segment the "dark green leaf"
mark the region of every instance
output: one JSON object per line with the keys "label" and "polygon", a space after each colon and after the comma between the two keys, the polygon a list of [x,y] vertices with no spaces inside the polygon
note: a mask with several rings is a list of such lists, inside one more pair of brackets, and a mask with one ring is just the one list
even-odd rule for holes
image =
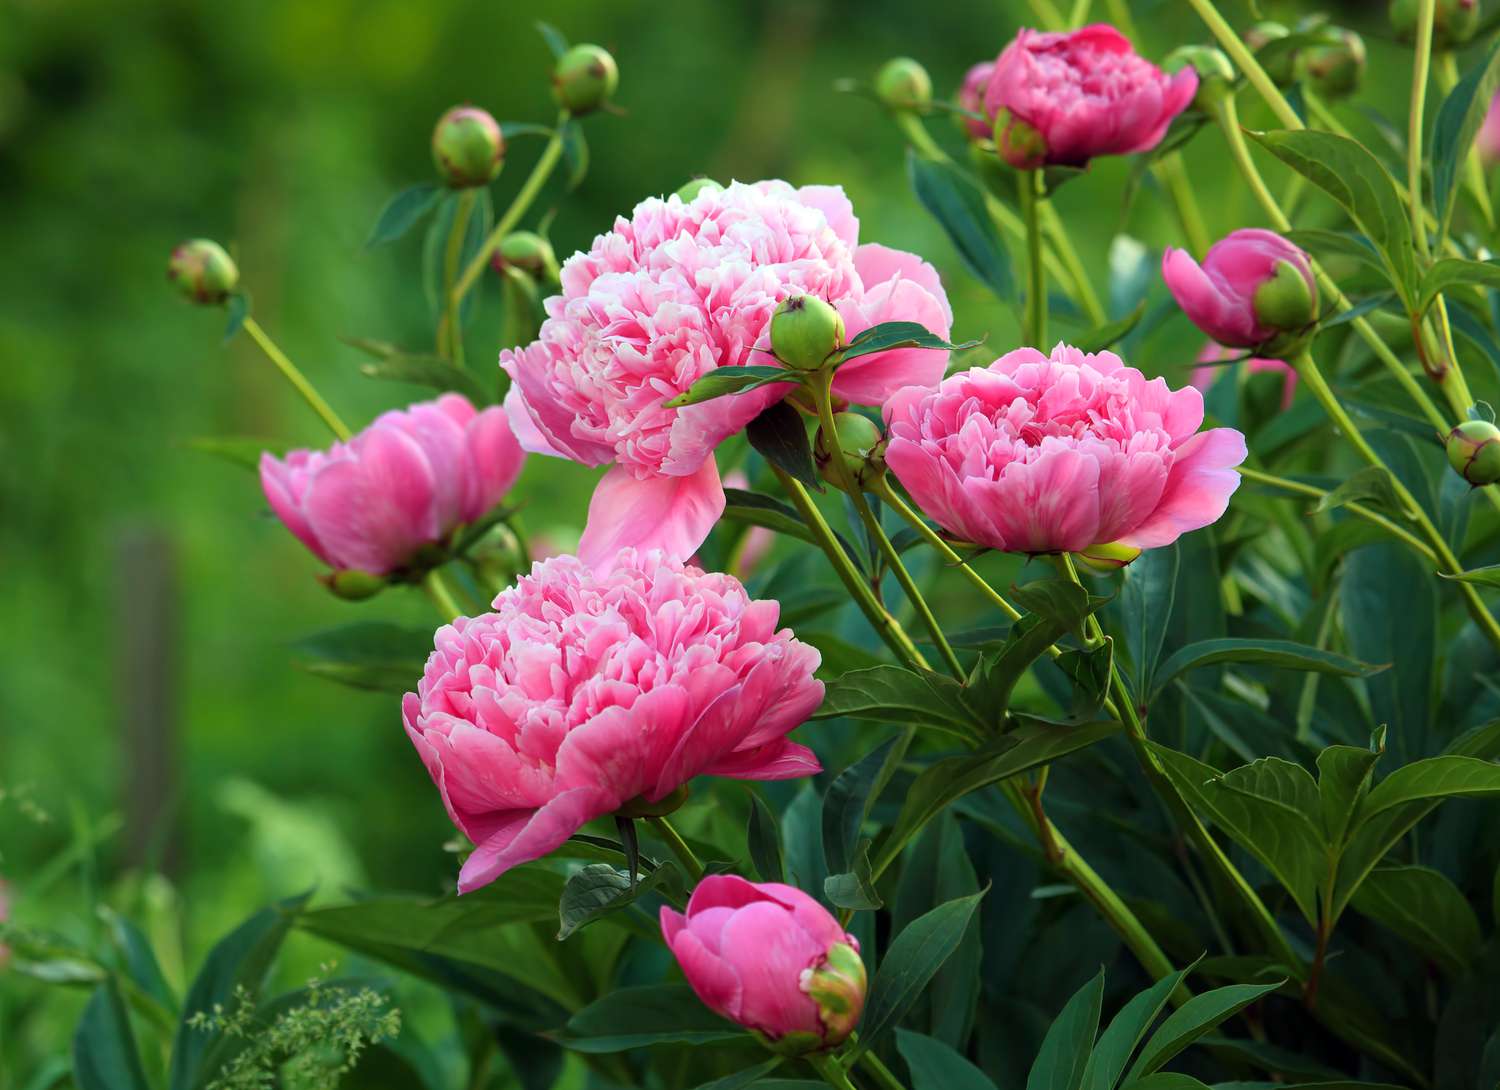
{"label": "dark green leaf", "polygon": [[1114,1090],[1132,1055],[1190,970],[1184,969],[1164,977],[1126,1003],[1100,1036],[1088,1059],[1080,1090]]}
{"label": "dark green leaf", "polygon": [[1134,309],[1123,317],[1107,323],[1073,338],[1073,345],[1084,353],[1096,353],[1109,348],[1129,334],[1140,322],[1145,313],[1146,307],[1146,300],[1141,300]]}
{"label": "dark green leaf", "polygon": [[726,506],[721,517],[765,528],[810,542],[814,540],[813,535],[794,508],[779,500],[756,493],[732,488],[725,488]]}
{"label": "dark green leaf", "polygon": [[1457,575],[1451,575],[1441,572],[1436,573],[1445,579],[1470,583],[1481,586],[1500,587],[1500,565],[1491,565],[1467,571]]}
{"label": "dark green leaf", "polygon": [[1026,1090],[1079,1090],[1098,1028],[1104,985],[1103,969],[1073,995],[1049,1028],[1028,1075]]}
{"label": "dark green leaf", "polygon": [[892,737],[847,768],[835,778],[825,794],[822,811],[823,839],[827,867],[831,875],[839,875],[851,870],[862,826],[880,790],[889,779],[888,759],[898,738]]}
{"label": "dark green leaf", "polygon": [[1500,42],[1488,50],[1482,62],[1466,72],[1445,99],[1438,111],[1433,128],[1431,151],[1433,178],[1433,198],[1437,209],[1439,224],[1438,239],[1445,238],[1454,207],[1453,197],[1457,187],[1463,161],[1469,155],[1496,89],[1500,86]]}
{"label": "dark green leaf", "polygon": [[1003,302],[1011,303],[1016,300],[1016,290],[1008,254],[989,216],[982,190],[951,164],[924,158],[909,150],[907,162],[908,175],[917,200],[937,221],[953,244],[966,268]]}
{"label": "dark green leaf", "polygon": [[1314,647],[1278,639],[1253,639],[1224,638],[1202,641],[1183,647],[1167,659],[1154,682],[1155,692],[1159,692],[1176,677],[1190,670],[1215,664],[1232,662],[1354,677],[1366,677],[1385,669],[1386,665],[1363,662]]}
{"label": "dark green leaf", "polygon": [[965,690],[965,700],[974,709],[985,726],[998,726],[1006,712],[1014,687],[1028,668],[1065,634],[1078,631],[1092,607],[1088,593],[1076,584],[1053,581],[1032,584],[1012,590],[1014,601],[1032,611],[1013,626],[1010,636],[997,652],[982,656]]}
{"label": "dark green leaf", "polygon": [[[773,1058],[755,1066],[710,1082],[698,1085],[694,1090],[737,1090],[754,1085],[763,1087],[769,1084],[761,1079],[775,1070],[786,1061],[781,1057]],[[821,1087],[822,1083],[812,1083],[809,1085]],[[786,1080],[773,1080],[781,1083]]]}
{"label": "dark green leaf", "polygon": [[1176,1072],[1156,1072],[1126,1084],[1127,1090],[1224,1090],[1224,1084],[1211,1087],[1194,1077]]}
{"label": "dark green leaf", "polygon": [[883,907],[883,902],[876,890],[872,867],[868,854],[868,841],[861,843],[848,870],[838,873],[831,873],[824,881],[824,895],[827,901],[838,907],[859,911],[873,911]]}
{"label": "dark green leaf", "polygon": [[185,444],[188,448],[221,458],[233,464],[252,471],[258,471],[261,455],[266,452],[278,457],[283,456],[290,447],[287,442],[244,437],[200,437],[186,440]]}
{"label": "dark green leaf", "polygon": [[1125,619],[1127,642],[1134,667],[1135,692],[1140,699],[1152,690],[1152,680],[1161,652],[1173,608],[1179,561],[1178,545],[1174,542],[1171,546],[1145,551],[1136,561],[1125,568],[1119,606]]}
{"label": "dark green leaf", "polygon": [[1336,849],[1342,846],[1354,815],[1369,788],[1372,772],[1383,751],[1383,731],[1378,749],[1338,745],[1326,748],[1317,756],[1319,798],[1324,834],[1328,844]]}
{"label": "dark green leaf", "polygon": [[422,386],[445,392],[451,391],[461,393],[478,407],[482,408],[494,400],[470,371],[438,356],[416,354],[412,355],[398,352],[381,359],[360,364],[360,372],[367,377]]}
{"label": "dark green leaf", "polygon": [[581,1010],[568,1021],[565,1034],[557,1039],[567,1048],[586,1053],[608,1053],[667,1043],[690,1044],[714,1043],[743,1038],[744,1031],[709,1011],[687,985],[671,984],[618,988]]}
{"label": "dark green leaf", "polygon": [[1158,1069],[1195,1041],[1256,1000],[1280,988],[1284,981],[1261,985],[1232,985],[1195,996],[1167,1017],[1145,1045],[1126,1079],[1126,1086]]}
{"label": "dark green leaf", "polygon": [[915,722],[942,727],[967,736],[977,720],[964,700],[962,687],[950,677],[928,671],[919,672],[893,665],[881,665],[844,674],[826,685],[824,701],[813,718],[845,716],[903,723]]}
{"label": "dark green leaf", "polygon": [[1284,237],[1295,245],[1318,254],[1334,254],[1350,259],[1383,275],[1384,271],[1379,253],[1366,237],[1357,234],[1321,229],[1302,229],[1284,233]]}
{"label": "dark green leaf", "polygon": [[746,434],[751,446],[769,462],[801,483],[817,491],[823,490],[813,458],[806,425],[798,412],[784,401],[778,401],[759,414],[746,428]]}
{"label": "dark green leaf", "polygon": [[898,1048],[911,1073],[911,1090],[994,1090],[994,1085],[984,1073],[946,1043],[928,1036],[899,1027],[896,1032]]}
{"label": "dark green leaf", "polygon": [[247,291],[240,289],[232,294],[227,301],[226,310],[227,315],[225,331],[222,336],[222,342],[227,343],[240,331],[249,315],[251,308],[251,297]]}
{"label": "dark green leaf", "polygon": [[750,858],[760,879],[767,882],[784,882],[786,878],[782,854],[780,825],[776,817],[757,792],[751,791],[751,810],[748,824],[747,839]]}
{"label": "dark green leaf", "polygon": [[663,863],[633,883],[629,872],[604,863],[586,865],[568,877],[559,902],[559,922],[558,941],[564,940],[578,930],[610,914],[627,908],[642,897],[665,886],[680,895],[683,887],[681,872],[671,861]]}
{"label": "dark green leaf", "polygon": [[1373,869],[1352,896],[1351,906],[1361,914],[1385,926],[1453,974],[1465,971],[1477,957],[1482,938],[1478,918],[1462,892],[1441,872],[1419,866],[1388,866]]}
{"label": "dark green leaf", "polygon": [[918,323],[906,321],[891,321],[877,324],[856,335],[838,357],[839,365],[856,358],[898,348],[915,348],[948,351],[963,350],[977,346],[981,341],[972,341],[955,344],[937,336]]}
{"label": "dark green leaf", "polygon": [[562,154],[566,169],[566,190],[570,192],[577,189],[587,175],[590,160],[589,149],[581,122],[576,118],[570,118],[563,125],[563,135]]}
{"label": "dark green leaf", "polygon": [[73,1078],[79,1090],[150,1090],[130,1027],[128,1015],[115,982],[110,978],[100,984],[89,1001],[74,1033],[72,1046]]}
{"label": "dark green leaf", "polygon": [[425,629],[408,628],[381,621],[362,621],[315,633],[293,644],[297,666],[311,673],[355,688],[402,694],[413,689],[421,677],[426,659],[433,651],[433,635]]}
{"label": "dark green leaf", "polygon": [[371,248],[398,240],[405,235],[420,218],[432,209],[444,192],[441,186],[433,183],[422,183],[403,190],[393,196],[381,210],[364,245]]}
{"label": "dark green leaf", "polygon": [[1374,501],[1372,505],[1386,513],[1405,518],[1405,507],[1396,493],[1394,481],[1389,471],[1382,466],[1366,466],[1352,474],[1335,488],[1322,497],[1310,512],[1314,514],[1334,509],[1349,503],[1368,501]]}
{"label": "dark green leaf", "polygon": [[772,384],[793,384],[801,382],[798,375],[780,366],[755,365],[718,367],[697,379],[688,390],[664,402],[665,407],[674,408],[697,404],[720,397],[755,389]]}
{"label": "dark green leaf", "polygon": [[1370,791],[1358,813],[1358,820],[1363,823],[1386,811],[1413,801],[1459,797],[1492,797],[1500,793],[1500,765],[1466,756],[1444,755],[1412,763],[1395,770]]}
{"label": "dark green leaf", "polygon": [[535,25],[538,32],[555,58],[561,58],[569,48],[568,40],[557,28],[544,21],[537,21]]}

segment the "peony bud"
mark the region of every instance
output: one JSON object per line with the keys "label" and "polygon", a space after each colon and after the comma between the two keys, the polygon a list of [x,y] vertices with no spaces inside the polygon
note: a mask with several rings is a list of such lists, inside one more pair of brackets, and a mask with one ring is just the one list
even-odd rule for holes
{"label": "peony bud", "polygon": [[556,257],[550,242],[544,236],[528,231],[517,231],[504,236],[496,251],[496,260],[499,267],[509,266],[520,269],[535,276],[552,272],[558,268]]}
{"label": "peony bud", "polygon": [[713,192],[722,192],[724,188],[722,184],[711,178],[699,176],[692,179],[675,191],[675,195],[684,203],[689,203],[701,193],[706,191]]}
{"label": "peony bud", "polygon": [[1184,251],[1168,248],[1163,259],[1163,278],[1177,302],[1193,323],[1220,345],[1237,348],[1254,348],[1263,357],[1286,356],[1316,319],[1317,291],[1308,255],[1272,231],[1241,228],[1211,246],[1201,265]]}
{"label": "peony bud", "polygon": [[1008,109],[1001,109],[996,117],[993,136],[997,152],[1004,161],[1018,170],[1035,170],[1047,164],[1047,143],[1042,133],[1030,124],[1016,117]]}
{"label": "peony bud", "polygon": [[1279,87],[1289,86],[1296,81],[1296,51],[1279,48],[1262,57],[1261,52],[1271,43],[1288,37],[1291,32],[1284,24],[1272,21],[1262,21],[1251,26],[1243,35],[1244,44],[1255,54],[1257,59],[1273,82]]}
{"label": "peony bud", "polygon": [[[881,428],[867,417],[857,412],[843,412],[834,414],[837,456],[841,457],[850,477],[862,491],[885,472],[884,453],[884,436]],[[836,487],[843,488],[843,478],[833,462],[835,451],[829,443],[824,431],[821,427],[816,436],[814,453],[819,470],[824,479]]]}
{"label": "peony bud", "polygon": [[814,370],[822,366],[829,356],[844,346],[845,328],[843,320],[838,311],[826,301],[812,295],[794,295],[786,298],[777,306],[770,323],[770,335],[772,350],[777,360],[790,368],[800,370]]}
{"label": "peony bud", "polygon": [[1086,549],[1073,555],[1086,566],[1097,571],[1106,572],[1117,570],[1127,566],[1141,555],[1141,548],[1117,542],[1091,545]]}
{"label": "peony bud", "polygon": [[233,260],[217,243],[206,239],[194,239],[178,244],[169,257],[168,278],[176,284],[186,299],[199,304],[222,304],[236,288],[238,281],[238,270]]}
{"label": "peony bud", "polygon": [[368,599],[378,594],[388,586],[388,581],[380,575],[354,569],[344,569],[319,577],[335,596],[346,601],[360,601]]}
{"label": "peony bud", "polygon": [[617,64],[611,54],[597,45],[579,44],[570,48],[557,60],[552,79],[554,96],[559,105],[574,115],[588,114],[604,106],[617,90],[619,76]]}
{"label": "peony bud", "polygon": [[1353,93],[1358,87],[1365,67],[1366,53],[1362,38],[1351,30],[1334,26],[1329,26],[1320,31],[1321,41],[1306,47],[1298,53],[1297,64],[1312,89],[1324,98],[1333,99],[1345,97]]}
{"label": "peony bud", "polygon": [[691,987],[708,1008],[758,1034],[773,1051],[794,1055],[835,1048],[846,1040],[857,1024],[866,998],[866,972],[855,940],[820,903],[796,888],[777,883],[754,883],[730,874],[705,877],[694,890],[684,915],[664,906],[659,913],[663,934]]}
{"label": "peony bud", "polygon": [[874,85],[876,95],[884,105],[893,110],[925,112],[930,108],[932,100],[932,81],[926,69],[916,60],[905,57],[899,57],[886,62],[877,73]]}
{"label": "peony bud", "polygon": [[[1434,12],[1432,44],[1435,49],[1447,49],[1465,44],[1473,37],[1481,22],[1481,11],[1479,0],[1437,0]],[[1419,0],[1392,0],[1389,9],[1389,16],[1392,28],[1399,41],[1410,42],[1415,41],[1420,7]]]}
{"label": "peony bud", "polygon": [[989,60],[975,64],[966,73],[956,96],[956,104],[963,113],[954,113],[955,118],[971,141],[984,141],[991,139],[993,126],[989,120],[980,120],[987,117],[984,101],[984,96],[996,62]]}
{"label": "peony bud", "polygon": [[1234,70],[1227,56],[1217,48],[1198,45],[1186,45],[1175,50],[1166,57],[1162,66],[1164,72],[1172,74],[1190,66],[1199,76],[1198,89],[1193,102],[1201,109],[1206,109],[1230,90],[1235,77]]}
{"label": "peony bud", "polygon": [[1448,435],[1445,446],[1450,465],[1470,484],[1477,487],[1492,484],[1500,480],[1500,429],[1493,423],[1482,420],[1470,420],[1459,424]]}
{"label": "peony bud", "polygon": [[432,148],[434,163],[446,184],[457,189],[481,187],[493,180],[501,170],[504,153],[504,139],[499,125],[487,111],[473,106],[459,106],[449,110],[439,119],[433,131]]}

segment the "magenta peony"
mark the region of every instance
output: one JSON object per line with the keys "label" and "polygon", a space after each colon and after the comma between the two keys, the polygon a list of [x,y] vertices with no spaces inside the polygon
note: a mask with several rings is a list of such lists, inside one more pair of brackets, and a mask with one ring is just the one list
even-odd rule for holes
{"label": "magenta peony", "polygon": [[897,393],[884,409],[889,433],[886,463],[922,510],[955,537],[999,550],[1028,553],[1081,552],[1094,545],[1117,543],[1136,548],[1160,547],[1221,517],[1240,479],[1234,469],[1248,454],[1243,434],[1228,428],[1198,432],[1203,419],[1202,395],[1194,388],[1172,391],[1161,378],[1149,380],[1108,351],[1090,355],[1060,343],[1049,358],[1031,347],[1015,350],[989,365],[949,377],[935,390],[908,388]]}
{"label": "magenta peony", "polygon": [[1308,254],[1274,232],[1260,228],[1237,229],[1210,247],[1201,265],[1186,251],[1169,248],[1164,253],[1162,271],[1167,287],[1190,320],[1212,340],[1231,348],[1261,348],[1284,333],[1306,329],[1316,318],[1317,289]]}
{"label": "magenta peony", "polygon": [[983,96],[984,111],[992,120],[1008,113],[1008,129],[1017,128],[1016,137],[997,140],[1002,157],[1020,170],[1049,165],[1085,166],[1092,157],[1146,152],[1160,143],[1172,120],[1193,101],[1199,78],[1190,66],[1170,76],[1136,54],[1128,40],[1110,25],[1096,24],[1068,33],[1045,33],[1023,28],[996,60]]}
{"label": "magenta peony", "polygon": [[662,931],[687,980],[704,1004],[719,1014],[766,1037],[780,1051],[798,1053],[833,1047],[845,1041],[859,1020],[865,997],[866,977],[857,942],[822,905],[799,889],[778,883],[755,884],[735,875],[705,877],[695,888],[684,915],[665,906],[659,911]]}
{"label": "magenta peony", "polygon": [[[837,305],[851,337],[879,321],[913,320],[946,337],[952,315],[935,271],[914,255],[858,242],[858,222],[840,188],[803,187],[776,181],[703,189],[689,202],[674,196],[646,201],[562,267],[562,294],[548,299],[539,340],[524,348],[501,352],[500,364],[515,381],[506,405],[524,447],[591,465],[612,465],[594,495],[578,555],[591,564],[606,563],[622,547],[661,548],[679,560],[692,555],[722,511],[724,500],[713,449],[788,391],[775,385],[674,410],[663,404],[716,367],[771,363],[767,325],[776,305],[789,294],[812,294]],[[933,385],[944,373],[945,353],[908,349],[863,356],[838,372],[833,393],[844,399],[875,406],[901,385]]]}
{"label": "magenta peony", "polygon": [[989,120],[980,120],[975,117],[960,115],[960,121],[966,133],[971,139],[986,140],[993,135],[993,118],[985,112],[984,96],[996,63],[990,60],[980,62],[970,67],[965,75],[956,97],[957,105],[969,114],[982,115]]}
{"label": "magenta peony", "polygon": [[265,452],[260,461],[261,482],[269,504],[288,529],[333,569],[385,574],[408,565],[424,547],[440,543],[453,529],[490,511],[506,493],[519,474],[525,456],[499,406],[477,412],[463,396],[447,393],[438,399],[384,414],[346,443],[336,443],[326,451],[293,450],[281,460]]}
{"label": "magenta peony", "polygon": [[750,599],[737,579],[681,565],[659,554],[625,550],[605,575],[568,556],[546,560],[495,599],[494,612],[441,627],[418,689],[403,698],[403,721],[455,824],[476,846],[458,878],[461,893],[487,884],[512,867],[551,852],[586,823],[633,804],[659,803],[701,774],[765,780],[805,776],[820,770],[815,754],[785,737],[820,705],[824,686],[812,676],[820,661],[819,652],[777,629],[778,603]]}
{"label": "magenta peony", "polygon": [[[1224,370],[1225,366],[1214,366],[1234,357],[1238,353],[1211,341],[1205,344],[1198,357],[1199,366],[1193,369],[1191,380],[1192,387],[1206,394]],[[1294,399],[1297,380],[1296,370],[1290,365],[1281,359],[1248,358],[1242,362],[1250,374],[1270,372],[1281,373],[1284,377],[1281,404],[1283,412],[1290,407]]]}

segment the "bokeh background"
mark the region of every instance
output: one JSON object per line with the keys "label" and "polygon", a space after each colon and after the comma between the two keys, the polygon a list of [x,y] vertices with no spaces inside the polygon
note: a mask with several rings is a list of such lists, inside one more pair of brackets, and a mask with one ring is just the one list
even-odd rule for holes
{"label": "bokeh background", "polygon": [[[0,862],[21,922],[86,927],[91,881],[110,887],[158,865],[167,878],[136,883],[135,900],[178,978],[211,941],[256,906],[309,885],[444,890],[452,880],[451,831],[388,695],[356,693],[294,669],[289,645],[312,631],[367,615],[427,624],[430,607],[414,593],[390,593],[367,605],[337,602],[315,581],[316,563],[268,514],[254,475],[189,447],[196,436],[246,436],[322,445],[321,427],[244,336],[222,344],[223,313],[182,304],[164,282],[165,256],[178,239],[202,234],[232,244],[259,319],[351,423],[429,392],[363,378],[345,335],[426,347],[432,327],[419,282],[420,232],[377,251],[361,248],[375,215],[394,190],[432,177],[427,137],[445,107],[472,100],[503,120],[551,122],[550,55],[532,24],[545,17],[573,40],[600,42],[619,58],[623,115],[589,118],[590,174],[572,195],[551,189],[529,220],[556,206],[552,236],[560,257],[581,246],[640,198],[674,190],[691,176],[840,183],[850,192],[867,238],[923,253],[945,274],[962,337],[986,336],[997,353],[1014,345],[1015,317],[977,287],[905,184],[902,139],[873,102],[832,88],[900,53],[920,58],[944,96],[972,62],[994,54],[1030,16],[1025,0],[765,0],[421,0],[4,0],[0,5]],[[1106,159],[1057,198],[1097,284],[1109,283],[1110,240],[1123,233],[1153,248],[1176,241],[1174,222],[1150,183],[1127,212],[1119,198],[1131,164]],[[65,1047],[83,997],[0,978],[0,1083]],[[534,458],[518,489],[530,527],[564,543],[578,531],[595,472]],[[1257,220],[1211,133],[1188,148],[1188,167],[1213,234]],[[1371,52],[1368,102],[1403,95],[1408,63],[1384,37],[1383,2],[1324,6],[1365,33]],[[1179,0],[1131,0],[1141,50],[1151,57],[1205,35]],[[1180,381],[1200,342],[1184,325],[1167,323],[1135,364]],[[517,139],[493,195],[503,208],[542,145]],[[497,327],[483,316],[468,338],[471,367],[491,380]],[[1291,22],[1309,6],[1265,2],[1259,12]],[[932,130],[956,148],[957,129],[938,116]],[[1244,26],[1251,6],[1228,2],[1225,13]]]}

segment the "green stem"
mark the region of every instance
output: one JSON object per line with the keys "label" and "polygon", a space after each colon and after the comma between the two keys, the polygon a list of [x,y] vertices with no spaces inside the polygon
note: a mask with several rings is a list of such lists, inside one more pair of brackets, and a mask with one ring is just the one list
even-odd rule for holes
{"label": "green stem", "polygon": [[465,609],[458,602],[439,569],[433,569],[427,573],[422,582],[423,589],[443,619],[444,623],[451,623],[455,618],[465,615]]}
{"label": "green stem", "polygon": [[1207,250],[1211,242],[1192,186],[1180,152],[1173,151],[1162,157],[1155,165],[1154,169],[1158,176],[1166,185],[1172,200],[1189,249],[1200,259]]}
{"label": "green stem", "polygon": [[461,302],[454,288],[469,220],[475,203],[477,190],[470,188],[460,192],[455,207],[444,259],[444,298],[446,302],[445,313],[439,324],[437,339],[438,354],[462,366],[463,348],[461,326],[459,318]]}
{"label": "green stem", "polygon": [[1027,267],[1026,317],[1023,333],[1023,342],[1046,352],[1050,346],[1045,344],[1047,315],[1046,282],[1042,261],[1043,242],[1039,224],[1039,212],[1041,175],[1039,171],[1022,171],[1019,177],[1017,189],[1026,233]]}
{"label": "green stem", "polygon": [[849,1079],[845,1070],[838,1060],[832,1056],[813,1054],[806,1057],[807,1063],[815,1069],[822,1079],[837,1090],[858,1090]]}
{"label": "green stem", "polygon": [[305,376],[275,344],[253,317],[247,316],[244,320],[243,327],[265,354],[297,391],[339,441],[348,441],[352,434],[328,403],[320,396]]}
{"label": "green stem", "polygon": [[1422,197],[1422,145],[1424,129],[1426,92],[1429,76],[1436,0],[1419,0],[1418,6],[1411,95],[1408,120],[1407,179],[1412,228],[1418,254],[1424,258],[1430,255]]}
{"label": "green stem", "polygon": [[1234,63],[1244,74],[1284,126],[1293,130],[1304,128],[1303,123],[1271,79],[1239,36],[1217,10],[1211,0],[1187,0]]}
{"label": "green stem", "polygon": [[[1426,557],[1431,563],[1438,563],[1438,557],[1425,542],[1396,523],[1366,506],[1356,503],[1347,503],[1342,507],[1352,514],[1380,527]],[[1239,469],[1241,476],[1249,480],[1285,491],[1320,499],[1327,497],[1331,493],[1318,487],[1267,473],[1242,465]]]}
{"label": "green stem", "polygon": [[559,160],[563,149],[565,128],[570,116],[566,109],[559,114],[553,134],[527,179],[478,252],[465,269],[454,289],[455,300],[460,303],[483,271],[490,257],[506,235],[511,232],[534,200]]}
{"label": "green stem", "polygon": [[[1095,326],[1103,326],[1108,320],[1108,316],[1086,272],[1063,223],[1049,201],[1042,201],[1038,210],[1043,229],[1066,272],[1066,276],[1053,275],[1059,280],[1066,282],[1071,281],[1073,288],[1072,294],[1084,310],[1090,322]],[[1048,255],[1044,249],[1043,258],[1044,264]]]}
{"label": "green stem", "polygon": [[1070,28],[1076,29],[1082,26],[1088,17],[1091,6],[1091,0],[1076,0],[1067,22]]}
{"label": "green stem", "polygon": [[860,1054],[858,1062],[863,1065],[866,1071],[883,1090],[906,1090],[905,1086],[881,1059],[872,1051],[866,1050]]}
{"label": "green stem", "polygon": [[665,816],[654,816],[646,819],[683,866],[692,883],[696,884],[704,876],[705,868],[691,848]]}

